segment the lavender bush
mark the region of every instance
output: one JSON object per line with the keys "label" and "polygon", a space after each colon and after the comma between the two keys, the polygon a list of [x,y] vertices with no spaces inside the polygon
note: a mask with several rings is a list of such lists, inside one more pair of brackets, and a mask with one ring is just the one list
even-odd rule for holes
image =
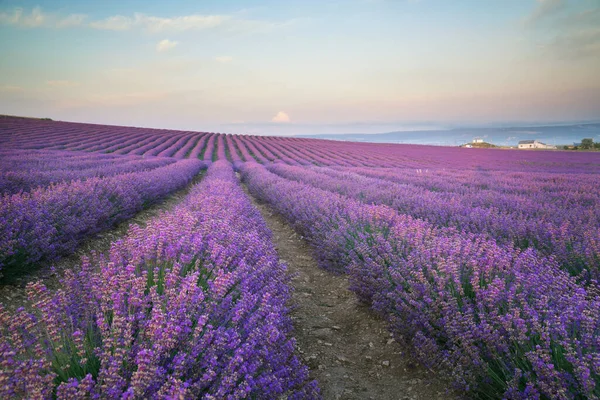
{"label": "lavender bush", "polygon": [[[0,120],[0,183],[14,193],[49,186],[3,198],[0,207],[0,263],[10,270],[73,250],[82,238],[131,215],[143,205],[188,182],[201,161],[232,160],[253,193],[273,205],[311,243],[321,266],[337,273],[347,273],[353,291],[387,320],[395,337],[412,345],[414,355],[427,365],[442,366],[466,394],[480,398],[533,399],[571,399],[600,398],[600,288],[599,155],[591,153],[503,151],[227,135],[82,124],[5,117]],[[114,244],[109,259],[94,258],[65,277],[63,289],[51,294],[41,283],[28,287],[33,310],[11,313],[0,309],[0,397],[243,398],[318,397],[315,385],[306,381],[306,370],[294,357],[285,301],[288,297],[284,267],[277,262],[264,224],[236,185],[231,165],[217,161],[204,182],[193,190],[184,205],[152,222],[147,228],[132,228],[127,238]],[[188,165],[173,161],[185,157],[196,160]]]}
{"label": "lavender bush", "polygon": [[184,160],[167,166],[144,172],[122,174],[104,178],[91,178],[87,180],[56,184],[24,193],[2,196],[0,204],[0,267],[4,270],[21,270],[30,266],[41,259],[52,259],[64,253],[72,252],[83,239],[132,216],[146,206],[189,183],[204,165],[199,160]]}
{"label": "lavender bush", "polygon": [[[399,184],[350,172],[333,170],[325,168],[309,169],[279,164],[269,165],[269,170],[281,176],[351,197],[368,204],[381,204],[390,206],[402,213],[426,220],[439,227],[453,227],[465,232],[484,234],[501,244],[511,244],[523,249],[531,247],[557,259],[563,268],[586,283],[596,284],[600,279],[600,215],[594,212],[600,205],[597,194],[575,191],[576,195],[568,195],[560,191],[556,195],[545,186],[543,190],[530,189],[524,194],[505,193],[468,189],[461,185],[453,186],[462,188],[461,192],[432,191],[412,184]],[[529,185],[521,182],[520,188],[526,191]],[[420,177],[421,181],[428,181],[427,177]],[[596,186],[600,191],[600,181]],[[403,175],[397,173],[398,179]],[[594,186],[592,181],[588,186]]]}
{"label": "lavender bush", "polygon": [[[280,138],[245,136],[241,141],[257,160],[264,163],[277,160],[293,165],[316,165],[336,167],[374,167],[441,170],[451,168],[460,171],[475,172],[484,175],[489,171],[539,173],[586,173],[589,179],[594,179],[592,175],[600,172],[599,155],[594,153],[501,151],[490,149],[467,149],[432,146],[342,142],[316,139]],[[110,152],[117,154],[159,154],[166,156],[196,158],[201,154],[206,162],[226,155],[219,149],[225,145],[217,143],[218,135],[213,133],[193,133],[180,131],[62,122],[4,117],[0,121],[0,143],[2,147],[17,149],[44,149]],[[533,176],[525,176],[525,180],[535,180]]]}
{"label": "lavender bush", "polygon": [[383,206],[366,205],[337,194],[280,178],[257,164],[246,164],[242,169],[242,175],[252,193],[270,203],[302,232],[312,244],[322,267],[348,273],[352,290],[388,320],[396,338],[412,344],[416,356],[428,365],[441,365],[451,372],[457,385],[472,396],[487,398],[527,399],[534,398],[560,399],[593,398],[600,396],[600,294],[596,287],[583,288],[553,260],[541,256],[531,249],[523,251],[499,245],[483,236],[463,233],[450,229],[439,230],[426,222],[399,215],[393,209]]}
{"label": "lavender bush", "polygon": [[55,398],[61,399],[106,398],[138,399],[149,398],[193,398],[218,399],[265,398],[320,398],[316,383],[307,381],[307,369],[295,356],[287,305],[289,293],[285,266],[279,262],[266,225],[239,186],[229,163],[217,162],[211,166],[204,180],[193,188],[182,204],[150,221],[144,229],[133,225],[125,239],[113,243],[109,257],[84,262],[80,270],[67,273],[61,289],[53,294],[40,283],[31,284],[28,288],[33,310],[10,313],[0,307],[0,397]]}
{"label": "lavender bush", "polygon": [[105,177],[130,172],[139,172],[165,166],[174,163],[176,160],[165,158],[143,158],[135,156],[108,156],[101,154],[81,154],[63,151],[23,150],[15,150],[10,152],[0,152],[0,194],[12,194],[50,185],[52,183],[66,182],[97,177]]}

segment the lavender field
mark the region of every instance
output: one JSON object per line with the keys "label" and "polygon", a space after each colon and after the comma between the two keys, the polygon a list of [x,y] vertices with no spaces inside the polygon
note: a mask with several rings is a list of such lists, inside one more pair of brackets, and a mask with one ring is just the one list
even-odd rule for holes
{"label": "lavender field", "polygon": [[[278,253],[279,244],[255,204],[263,204],[284,220],[309,247],[324,276],[343,276],[359,304],[366,304],[387,326],[381,338],[406,347],[409,357],[447,382],[447,397],[487,399],[600,399],[600,152],[527,151],[345,142],[315,139],[136,128],[7,117],[0,117],[0,284],[10,285],[15,276],[27,280],[27,301],[17,307],[0,304],[0,398],[118,399],[177,398],[232,399],[316,399],[328,396],[310,362],[295,340],[301,323],[294,319],[293,277]],[[110,251],[82,257],[77,267],[61,272],[59,288],[49,288],[34,272],[74,254],[85,242],[184,190],[186,196],[142,225],[132,223],[124,236],[111,242]]]}

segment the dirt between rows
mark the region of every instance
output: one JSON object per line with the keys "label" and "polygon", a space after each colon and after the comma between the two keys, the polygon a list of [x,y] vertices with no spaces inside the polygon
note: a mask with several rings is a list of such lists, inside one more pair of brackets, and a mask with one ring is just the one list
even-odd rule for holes
{"label": "dirt between rows", "polygon": [[202,179],[203,174],[199,174],[188,186],[175,192],[156,203],[143,210],[131,218],[118,224],[112,229],[102,232],[83,242],[74,253],[64,257],[52,263],[44,262],[40,263],[28,273],[8,279],[0,280],[0,303],[8,309],[13,310],[22,306],[27,306],[26,286],[29,282],[42,281],[51,291],[60,288],[60,278],[65,270],[76,268],[80,265],[82,256],[88,256],[93,253],[102,254],[108,254],[112,242],[120,239],[126,235],[131,224],[136,224],[144,227],[149,220],[157,216],[162,212],[171,209],[183,200],[189,192],[192,186]]}
{"label": "dirt between rows", "polygon": [[353,293],[348,290],[348,282],[346,277],[333,274],[319,268],[307,243],[267,204],[253,198],[254,205],[258,208],[273,234],[273,239],[281,260],[286,263],[293,277],[291,283],[293,288],[291,316],[294,324],[298,351],[304,362],[309,366],[311,377],[319,382],[324,399],[412,399],[458,399],[457,395],[448,389],[451,385],[437,374],[418,365],[409,355],[409,350],[393,340],[386,327],[386,323],[367,306],[360,304]]}
{"label": "dirt between rows", "polygon": [[[292,316],[299,355],[309,368],[311,377],[319,382],[324,399],[396,399],[400,400],[417,399],[458,399],[456,395],[448,389],[449,383],[433,372],[420,367],[409,355],[409,350],[394,342],[387,330],[385,323],[366,306],[358,303],[354,295],[347,289],[348,283],[346,277],[332,274],[318,268],[309,246],[287,223],[266,204],[255,199],[249,195],[273,233],[273,239],[281,260],[286,263],[292,276]],[[83,243],[75,253],[51,264],[41,264],[30,273],[14,278],[9,282],[0,282],[0,301],[8,310],[27,305],[25,288],[27,283],[40,280],[52,290],[60,287],[59,279],[64,270],[75,268],[80,264],[81,257],[94,253],[107,254],[112,243],[126,235],[130,225],[134,223],[144,227],[150,219],[175,206],[183,200],[192,186],[200,180],[200,175],[193,183],[110,230],[99,234]]]}

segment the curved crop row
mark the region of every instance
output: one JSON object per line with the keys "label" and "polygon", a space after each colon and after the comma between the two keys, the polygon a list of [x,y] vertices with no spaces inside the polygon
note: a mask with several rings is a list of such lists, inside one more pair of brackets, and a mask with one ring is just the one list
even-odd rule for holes
{"label": "curved crop row", "polygon": [[[485,171],[560,173],[588,174],[588,179],[596,179],[592,176],[600,171],[597,153],[567,152],[563,151],[541,152],[503,151],[492,149],[475,149],[399,144],[336,141],[319,139],[285,138],[274,139],[266,136],[245,136],[240,139],[258,161],[278,159],[290,164],[367,167],[385,167],[419,169],[435,168],[441,170],[449,167],[458,170]],[[0,121],[0,139],[7,148],[79,150],[105,152],[109,151],[118,154],[151,154],[155,150],[162,151],[162,155],[172,155],[177,154],[176,158],[197,158],[200,153],[205,161],[212,161],[226,155],[220,151],[221,146],[215,143],[219,134],[195,132],[75,123],[6,117]],[[193,143],[200,143],[198,151],[189,151]],[[536,180],[535,176],[524,176],[528,180]],[[186,143],[183,138],[190,135]]]}
{"label": "curved crop row", "polygon": [[62,288],[53,294],[40,283],[30,284],[28,291],[34,308],[31,313],[21,309],[12,314],[0,308],[0,397],[56,398],[61,399],[107,398],[136,399],[148,398],[261,399],[316,399],[320,397],[316,383],[308,381],[308,371],[295,356],[287,305],[289,294],[285,266],[279,262],[266,225],[239,186],[230,164],[218,161],[210,167],[203,181],[194,187],[180,205],[150,221],[145,228],[133,225],[124,239],[113,243],[109,258],[85,262],[78,272],[67,271]]}
{"label": "curved crop row", "polygon": [[[48,186],[53,183],[66,182],[97,177],[105,177],[132,172],[139,172],[169,165],[175,162],[175,160],[166,158],[144,158],[132,156],[122,156],[116,159],[107,159],[98,154],[90,154],[90,158],[80,158],[66,157],[65,152],[53,151],[48,152],[32,150],[28,150],[26,155],[18,151],[11,157],[4,157],[0,163],[0,194],[17,193],[21,191],[29,191],[36,188]],[[23,160],[36,159],[29,163]]]}
{"label": "curved crop row", "polygon": [[397,184],[380,179],[366,177],[353,173],[322,168],[311,169],[276,164],[268,166],[269,170],[281,176],[351,197],[366,203],[387,205],[401,213],[425,220],[439,227],[453,227],[463,232],[487,235],[501,244],[513,245],[523,249],[532,247],[549,256],[554,256],[565,270],[587,282],[600,282],[600,216],[594,214],[594,205],[590,205],[591,199],[585,195],[558,198],[551,202],[545,202],[543,195],[532,191],[529,196],[521,196],[497,193],[490,194],[480,191],[468,195],[429,191],[421,187]]}
{"label": "curved crop row", "polygon": [[62,254],[73,251],[82,240],[115,224],[132,216],[147,205],[156,201],[175,190],[182,188],[200,171],[204,164],[196,160],[183,160],[167,166],[148,171],[122,174],[103,178],[91,178],[87,180],[56,184],[29,192],[3,196],[0,203],[0,267],[6,271],[26,268],[42,259],[52,259]]}
{"label": "curved crop row", "polygon": [[389,207],[364,204],[341,195],[282,178],[266,170],[262,165],[246,163],[241,170],[243,179],[253,194],[269,203],[307,237],[323,267],[348,273],[352,290],[387,319],[396,338],[411,343],[416,356],[429,365],[441,365],[451,372],[456,383],[466,392],[483,398],[550,399],[597,398],[600,394],[600,294],[593,288],[583,288],[552,260],[540,256],[530,249],[523,251],[500,246],[482,236],[462,233],[451,229],[440,230],[425,222],[401,215]]}

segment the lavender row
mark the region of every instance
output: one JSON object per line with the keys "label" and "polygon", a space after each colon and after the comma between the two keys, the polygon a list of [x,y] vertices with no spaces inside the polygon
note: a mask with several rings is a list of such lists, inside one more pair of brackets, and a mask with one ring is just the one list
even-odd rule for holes
{"label": "lavender row", "polygon": [[[489,171],[536,173],[585,174],[591,176],[600,172],[599,154],[557,151],[549,152],[532,152],[486,149],[473,149],[412,145],[343,142],[317,139],[277,138],[246,136],[242,141],[259,161],[268,160],[279,160],[292,165],[306,165],[313,164],[329,166],[360,167],[381,167],[441,170],[449,166],[458,170],[480,171],[484,174]],[[0,122],[0,137],[3,147],[37,149],[48,148],[105,152],[113,151],[119,154],[154,154],[186,156],[194,158],[189,151],[193,143],[199,143],[200,136],[204,135],[200,152],[205,151],[207,162],[224,155],[219,144],[214,150],[214,143],[218,134],[86,124],[11,118],[2,118]],[[185,152],[178,153],[182,148],[186,148]],[[204,151],[205,142],[210,142]],[[530,176],[524,179],[535,179]]]}
{"label": "lavender row", "polygon": [[308,371],[295,356],[287,303],[289,299],[288,279],[285,266],[279,262],[266,225],[239,186],[229,164],[221,161],[212,165],[203,181],[192,189],[182,204],[150,221],[145,228],[133,225],[124,239],[113,243],[108,258],[85,261],[80,271],[67,273],[60,290],[52,294],[39,282],[28,287],[33,309],[32,314],[21,309],[12,315],[0,307],[0,397],[77,399],[90,398],[171,398],[238,399],[319,398],[318,386],[307,379]]}
{"label": "lavender row", "polygon": [[241,139],[239,135],[233,135],[232,138],[233,147],[238,149],[240,155],[241,161],[254,161],[254,159],[249,149],[244,143]]}
{"label": "lavender row", "polygon": [[[125,156],[117,160],[93,159],[73,162],[60,157],[60,152],[42,152],[28,149],[26,157],[36,157],[41,161],[31,165],[14,161],[7,157],[0,162],[0,194],[13,194],[21,191],[26,192],[39,187],[46,187],[53,183],[67,182],[98,177],[106,177],[124,173],[145,171],[166,166],[175,162],[175,160],[164,158],[145,158]],[[43,158],[47,158],[45,164]]]}
{"label": "lavender row", "polygon": [[30,192],[3,196],[0,203],[0,267],[5,270],[23,270],[42,259],[53,259],[60,255],[73,251],[82,240],[115,224],[132,216],[143,208],[170,193],[187,185],[204,165],[200,160],[186,160],[149,171],[122,174],[104,178],[93,178],[83,181],[55,184],[47,188],[39,188]]}
{"label": "lavender row", "polygon": [[228,150],[227,152],[229,156],[230,161],[235,165],[237,165],[244,162],[241,157],[237,147],[235,146],[233,137],[230,135],[226,135],[224,141],[226,145]]}
{"label": "lavender row", "polygon": [[[375,169],[355,168],[349,170],[348,178],[355,179],[353,172],[370,177],[388,180],[404,185],[415,186],[414,191],[426,190],[426,194],[433,191],[438,201],[448,203],[459,200],[462,205],[474,208],[492,208],[498,212],[508,214],[522,220],[527,220],[528,225],[534,226],[541,222],[548,223],[556,227],[560,226],[563,231],[587,228],[600,225],[600,216],[594,211],[600,207],[600,178],[583,172],[578,174],[508,173],[501,171],[490,171],[484,174],[471,171],[436,171],[417,173],[405,170],[382,171]],[[590,233],[579,232],[580,240],[585,234],[589,237]],[[340,174],[334,173],[334,178]]]}
{"label": "lavender row", "polygon": [[335,193],[281,178],[258,165],[248,163],[242,167],[242,177],[253,194],[269,203],[309,240],[322,267],[349,274],[351,289],[386,319],[396,339],[410,342],[418,359],[430,366],[442,366],[451,373],[458,386],[474,397],[523,399],[540,398],[567,399],[600,397],[600,293],[593,287],[583,288],[552,259],[544,258],[531,249],[522,251],[500,246],[482,236],[435,228],[431,224],[403,215],[386,206],[368,205]]}
{"label": "lavender row", "polygon": [[0,166],[3,170],[7,169],[34,170],[52,170],[69,168],[70,169],[86,169],[100,166],[104,164],[120,162],[124,160],[128,161],[141,159],[141,157],[128,156],[126,157],[109,154],[101,154],[65,151],[45,150],[32,150],[12,149],[10,150],[0,150],[1,162]]}
{"label": "lavender row", "polygon": [[177,159],[181,159],[186,158],[187,155],[191,153],[191,152],[198,142],[203,135],[201,134],[197,134],[199,135],[195,135],[188,140],[180,149],[175,152],[172,156],[173,157]]}
{"label": "lavender row", "polygon": [[224,135],[219,135],[217,136],[216,145],[216,160],[223,160],[227,161],[228,159],[227,154],[227,150],[224,139]]}
{"label": "lavender row", "polygon": [[320,168],[315,170],[275,164],[268,168],[281,176],[351,197],[366,203],[387,205],[402,213],[426,220],[437,226],[457,228],[461,231],[487,235],[501,244],[514,245],[524,249],[532,246],[547,255],[554,256],[564,269],[586,282],[600,281],[600,216],[593,214],[594,207],[589,207],[589,196],[584,195],[546,201],[543,192],[529,197],[496,193],[490,196],[483,191],[463,196],[453,193],[432,192],[413,185],[402,185],[375,178],[370,178],[353,173]]}
{"label": "lavender row", "polygon": [[582,168],[578,173],[553,173],[522,171],[518,172],[508,172],[500,170],[483,172],[474,170],[434,169],[410,169],[362,168],[353,167],[342,169],[347,172],[352,172],[369,177],[383,179],[398,183],[419,186],[431,191],[467,194],[483,191],[492,195],[499,193],[513,195],[524,195],[529,196],[533,193],[542,193],[552,201],[586,194],[586,201],[599,201],[594,195],[600,190],[600,179]]}

